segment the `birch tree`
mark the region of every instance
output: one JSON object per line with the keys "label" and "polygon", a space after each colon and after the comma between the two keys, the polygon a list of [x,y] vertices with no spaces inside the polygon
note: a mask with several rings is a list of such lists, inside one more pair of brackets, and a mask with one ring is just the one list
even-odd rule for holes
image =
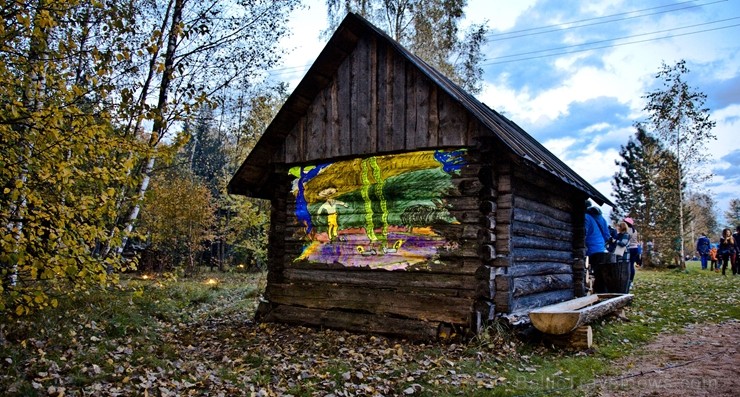
{"label": "birch tree", "polygon": [[[147,141],[146,155],[139,159],[138,187],[132,197],[127,213],[111,230],[111,236],[121,230],[122,239],[115,252],[122,252],[133,230],[156,163],[159,143],[203,105],[216,106],[215,94],[229,85],[244,87],[261,78],[261,72],[274,66],[283,52],[277,48],[280,37],[286,33],[286,17],[297,4],[298,0],[272,1],[171,0],[162,2],[135,1],[138,11],[136,32],[146,32],[145,36],[134,36],[140,40],[139,48],[132,52],[132,70],[136,72],[130,79],[130,86],[121,90],[122,108],[121,116],[127,119],[126,123],[127,135],[139,135],[143,125],[152,125],[145,134]],[[119,197],[122,201],[130,195],[123,192]]]}
{"label": "birch tree", "polygon": [[176,145],[161,145],[201,104],[211,102],[212,95],[227,86],[248,87],[263,78],[260,71],[272,67],[282,54],[275,46],[285,31],[285,18],[298,1],[273,1],[115,0],[84,2],[80,0],[18,0],[0,5],[0,193],[0,277],[0,308],[22,315],[36,309],[56,305],[61,294],[116,282],[115,273],[126,264],[114,255],[98,255],[98,246],[124,247],[126,237],[133,228],[156,161],[170,155]]}
{"label": "birch tree", "polygon": [[681,60],[674,65],[663,64],[655,77],[662,86],[644,96],[648,101],[644,109],[649,115],[649,122],[656,135],[662,140],[666,148],[672,152],[677,162],[677,174],[673,184],[678,198],[671,204],[679,210],[678,227],[675,234],[680,246],[680,266],[685,267],[684,240],[686,236],[684,212],[684,203],[685,189],[712,177],[702,167],[705,157],[707,142],[716,139],[712,132],[716,123],[710,119],[709,109],[705,107],[706,95],[689,86],[686,80],[689,71],[685,61]]}
{"label": "birch tree", "polygon": [[482,86],[482,69],[480,65],[483,58],[481,51],[487,29],[484,23],[472,25],[464,34],[460,35],[459,24],[463,17],[467,0],[326,0],[329,27],[325,33],[332,33],[348,12],[353,12],[369,20],[401,44],[466,90],[474,94],[480,93]]}
{"label": "birch tree", "polygon": [[115,216],[115,187],[122,183],[131,163],[110,163],[109,159],[124,150],[134,150],[128,141],[115,133],[111,123],[110,108],[105,100],[111,91],[118,51],[114,42],[106,39],[120,34],[124,29],[109,22],[127,20],[127,10],[114,0],[103,5],[71,0],[28,0],[3,3],[0,19],[0,164],[0,220],[3,226],[0,232],[0,266],[3,282],[0,288],[0,307],[21,316],[39,308],[56,305],[61,295],[93,286],[104,286],[115,280],[106,274],[106,267],[92,253],[96,241],[105,240],[106,224]]}

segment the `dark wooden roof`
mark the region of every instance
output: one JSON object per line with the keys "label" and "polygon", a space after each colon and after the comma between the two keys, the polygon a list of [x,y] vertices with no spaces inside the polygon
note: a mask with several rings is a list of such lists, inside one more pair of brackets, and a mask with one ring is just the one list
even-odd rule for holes
{"label": "dark wooden roof", "polygon": [[598,204],[614,204],[515,123],[479,101],[434,68],[407,50],[386,34],[358,15],[350,13],[345,18],[302,80],[265,131],[263,135],[228,185],[229,193],[265,198],[269,198],[270,186],[267,179],[271,173],[271,162],[276,151],[280,149],[286,136],[306,111],[320,91],[329,84],[336,70],[347,56],[352,52],[360,38],[366,35],[373,35],[385,42],[416,67],[491,131],[494,137],[517,157],[545,170],[559,179],[583,192]]}

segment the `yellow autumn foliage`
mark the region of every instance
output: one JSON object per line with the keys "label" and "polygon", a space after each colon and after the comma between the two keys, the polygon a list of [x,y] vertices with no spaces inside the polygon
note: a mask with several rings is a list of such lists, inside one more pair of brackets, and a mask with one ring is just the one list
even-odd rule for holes
{"label": "yellow autumn foliage", "polygon": [[[105,27],[91,23],[79,25],[67,23],[85,13],[102,17],[111,11],[74,0],[21,0],[4,3],[2,18],[12,16],[17,23],[2,20],[0,34],[0,177],[0,277],[1,282],[0,309],[23,316],[40,308],[58,306],[58,297],[94,286],[107,285],[116,280],[110,271],[120,268],[121,264],[97,258],[95,249],[109,240],[108,226],[114,223],[118,210],[116,200],[110,200],[110,192],[118,190],[127,183],[130,167],[122,166],[118,160],[138,150],[136,142],[115,132],[106,103],[107,82],[116,71],[108,61],[91,62],[89,49],[80,44],[82,34],[92,35]],[[95,81],[89,77],[93,68],[98,77]],[[99,48],[99,52],[111,53],[111,49]]]}
{"label": "yellow autumn foliage", "polygon": [[203,249],[205,242],[212,239],[215,220],[215,208],[213,204],[209,188],[203,183],[199,181],[188,172],[180,174],[170,173],[157,176],[154,180],[145,200],[141,218],[140,231],[148,236],[148,240],[151,245],[152,250],[163,253],[173,267],[182,267],[187,271],[193,271],[198,256]]}

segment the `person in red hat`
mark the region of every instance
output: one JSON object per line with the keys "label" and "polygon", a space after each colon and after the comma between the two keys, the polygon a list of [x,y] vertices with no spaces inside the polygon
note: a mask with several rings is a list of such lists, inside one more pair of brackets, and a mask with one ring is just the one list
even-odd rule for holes
{"label": "person in red hat", "polygon": [[641,265],[639,245],[640,244],[638,232],[634,226],[634,220],[630,217],[626,217],[622,220],[628,225],[629,242],[627,248],[629,252],[630,286],[634,280],[635,272],[635,264]]}

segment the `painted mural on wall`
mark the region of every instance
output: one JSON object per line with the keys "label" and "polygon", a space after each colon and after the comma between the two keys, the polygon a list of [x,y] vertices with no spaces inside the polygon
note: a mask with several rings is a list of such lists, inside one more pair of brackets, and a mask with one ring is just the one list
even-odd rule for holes
{"label": "painted mural on wall", "polygon": [[360,266],[392,270],[403,269],[432,260],[443,250],[455,250],[455,243],[445,236],[445,225],[460,224],[449,211],[445,198],[455,189],[451,179],[465,164],[465,150],[431,150],[400,154],[368,157],[310,166],[293,167],[289,172],[294,178],[292,192],[295,197],[295,212],[298,237],[304,241],[303,251],[295,260],[351,266]]}

